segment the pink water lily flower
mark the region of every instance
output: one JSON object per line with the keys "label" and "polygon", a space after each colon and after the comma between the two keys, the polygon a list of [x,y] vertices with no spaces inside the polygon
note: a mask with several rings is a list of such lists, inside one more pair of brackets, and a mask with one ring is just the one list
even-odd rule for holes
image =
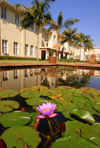
{"label": "pink water lily flower", "polygon": [[51,105],[51,103],[47,101],[46,104],[44,102],[42,105],[38,105],[40,106],[35,108],[37,108],[37,110],[42,114],[34,117],[38,118],[50,118],[54,117],[58,115],[57,113],[54,113],[56,107],[56,103],[54,104],[52,103]]}

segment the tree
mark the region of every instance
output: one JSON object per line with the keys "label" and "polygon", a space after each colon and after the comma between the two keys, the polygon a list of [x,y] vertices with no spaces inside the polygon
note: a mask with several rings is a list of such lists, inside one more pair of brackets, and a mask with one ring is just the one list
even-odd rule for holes
{"label": "tree", "polygon": [[63,35],[61,44],[65,43],[66,42],[70,43],[69,44],[69,59],[70,57],[70,46],[75,45],[75,39],[77,36],[77,29],[75,28],[73,29],[69,28],[65,30],[62,34]]}
{"label": "tree", "polygon": [[83,41],[84,49],[84,56],[85,54],[86,49],[88,49],[88,59],[89,57],[89,52],[92,48],[93,51],[93,44],[92,41],[94,40],[90,38],[90,35],[88,35],[84,37],[84,43]]}
{"label": "tree", "polygon": [[63,17],[62,12],[60,12],[58,18],[57,19],[57,23],[53,20],[51,21],[51,25],[48,30],[55,30],[57,33],[57,59],[58,57],[58,47],[59,45],[58,46],[59,42],[59,34],[60,30],[64,27],[68,28],[76,22],[81,21],[78,19],[68,19],[64,21],[64,24],[63,21]]}
{"label": "tree", "polygon": [[25,17],[21,22],[22,29],[29,27],[34,23],[37,25],[37,61],[39,58],[39,31],[40,27],[48,23],[50,23],[51,19],[52,21],[51,15],[49,11],[50,5],[51,2],[55,2],[55,0],[44,0],[44,2],[41,0],[42,1],[38,0],[33,0],[32,2],[32,6],[29,8],[25,7],[24,5],[18,4],[17,3],[17,8],[19,8],[25,16]]}

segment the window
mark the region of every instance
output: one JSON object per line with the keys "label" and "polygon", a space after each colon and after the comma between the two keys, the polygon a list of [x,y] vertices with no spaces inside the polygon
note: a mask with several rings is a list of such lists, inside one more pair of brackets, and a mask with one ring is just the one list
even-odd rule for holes
{"label": "window", "polygon": [[3,54],[7,53],[7,41],[3,40],[2,41],[2,52]]}
{"label": "window", "polygon": [[37,58],[37,46],[35,49],[35,55]]}
{"label": "window", "polygon": [[9,80],[8,79],[8,71],[4,71],[3,77],[3,81]]}
{"label": "window", "polygon": [[17,79],[18,77],[18,70],[14,70],[14,79]]}
{"label": "window", "polygon": [[33,69],[30,69],[30,76],[33,76]]}
{"label": "window", "polygon": [[32,45],[30,51],[30,56],[34,56],[34,47]]}
{"label": "window", "polygon": [[19,25],[19,15],[15,14],[15,24]]}
{"label": "window", "polygon": [[28,45],[25,45],[25,56],[28,56]]}
{"label": "window", "polygon": [[45,33],[44,36],[44,40],[47,41],[48,41],[48,34]]}
{"label": "window", "polygon": [[7,10],[4,8],[1,9],[1,15],[3,16],[0,16],[4,19],[7,19]]}
{"label": "window", "polygon": [[56,36],[54,34],[54,40],[56,40]]}
{"label": "window", "polygon": [[28,77],[28,70],[25,70],[25,77]]}
{"label": "window", "polygon": [[31,30],[34,31],[34,24],[31,24]]}
{"label": "window", "polygon": [[14,42],[14,55],[18,55],[18,43]]}

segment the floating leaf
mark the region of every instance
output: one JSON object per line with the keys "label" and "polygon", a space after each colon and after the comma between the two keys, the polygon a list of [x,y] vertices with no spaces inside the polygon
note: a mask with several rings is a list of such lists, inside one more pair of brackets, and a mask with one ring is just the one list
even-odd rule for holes
{"label": "floating leaf", "polygon": [[79,137],[81,135],[81,131],[80,130],[83,125],[84,127],[84,123],[77,121],[67,121],[66,123],[65,121],[66,128],[66,132],[65,130],[64,136],[72,136]]}
{"label": "floating leaf", "polygon": [[21,92],[28,90],[30,88],[23,88],[19,90],[19,93],[23,93]]}
{"label": "floating leaf", "polygon": [[31,86],[30,89],[32,89],[38,92],[39,91],[48,89],[49,88],[45,86],[41,86],[37,85],[35,86]]}
{"label": "floating leaf", "polygon": [[83,137],[87,138],[88,139],[89,139],[93,137],[95,137],[100,138],[100,123],[96,123],[92,125],[92,126],[88,124],[87,124],[83,127],[81,128],[82,136]]}
{"label": "floating leaf", "polygon": [[30,113],[31,117],[31,121],[28,126],[33,127],[34,127],[34,123],[36,122],[37,118],[35,116],[39,115],[38,114],[37,112],[34,112]]}
{"label": "floating leaf", "polygon": [[95,103],[97,104],[93,105],[93,107],[96,111],[100,112],[100,104],[99,103]]}
{"label": "floating leaf", "polygon": [[74,98],[72,92],[69,92],[67,93],[62,96],[65,100],[69,101],[73,101],[71,100]]}
{"label": "floating leaf", "polygon": [[31,99],[27,99],[26,102],[28,105],[34,106],[35,104],[35,106],[43,103],[46,103],[47,102],[46,98],[45,100],[41,99],[35,100]]}
{"label": "floating leaf", "polygon": [[6,142],[7,146],[7,148],[15,148],[13,147],[20,148],[24,148],[24,143],[30,147],[34,147],[35,148],[37,147],[39,142],[40,142],[39,134],[33,129],[31,127],[23,126],[15,126],[13,127],[12,127],[8,129],[2,134],[1,138]]}
{"label": "floating leaf", "polygon": [[19,108],[19,103],[17,101],[13,101],[9,100],[8,101],[4,100],[5,101],[0,101],[0,112],[8,112],[13,110],[14,107],[16,109]]}
{"label": "floating leaf", "polygon": [[99,114],[99,113],[95,111],[94,110],[92,104],[88,103],[86,103],[85,106],[88,111],[92,114],[100,115]]}
{"label": "floating leaf", "polygon": [[78,101],[89,102],[90,104],[91,101],[87,98],[83,96],[83,97],[78,96],[73,98],[73,103],[78,103]]}
{"label": "floating leaf", "polygon": [[54,96],[59,95],[59,92],[55,90],[50,89],[52,90],[49,89],[47,90],[43,90],[38,93],[41,94],[41,95],[50,97],[51,95],[51,97]]}
{"label": "floating leaf", "polygon": [[26,98],[38,96],[38,92],[37,92],[34,90],[31,89],[23,91],[20,95],[24,98]]}
{"label": "floating leaf", "polygon": [[[70,103],[72,104],[67,104],[67,106],[65,107],[63,112],[62,113],[66,118],[70,118],[70,114],[73,110],[78,109],[78,106],[74,103]],[[58,111],[59,111],[59,110],[58,109]]]}
{"label": "floating leaf", "polygon": [[71,114],[76,116],[92,124],[94,124],[95,121],[92,114],[88,111],[83,109],[75,109],[77,110],[73,110],[71,113]]}
{"label": "floating leaf", "polygon": [[74,92],[73,93],[73,94],[76,98],[76,96],[80,96],[81,98],[82,94],[82,91],[76,91]]}
{"label": "floating leaf", "polygon": [[50,148],[62,148],[60,147],[64,148],[68,148],[66,147],[71,148],[99,148],[99,146],[98,146],[89,140],[87,139],[78,137],[78,138],[73,137],[69,136],[70,137],[62,137],[58,139],[54,142],[52,144]]}
{"label": "floating leaf", "polygon": [[94,137],[93,137],[89,139],[100,147],[100,138]]}
{"label": "floating leaf", "polygon": [[4,127],[9,127],[16,126],[25,125],[29,122],[31,118],[30,117],[31,115],[27,112],[17,111],[12,112],[3,114],[0,118],[0,121]]}
{"label": "floating leaf", "polygon": [[0,97],[3,98],[14,97],[19,94],[19,92],[15,90],[1,90],[0,93]]}

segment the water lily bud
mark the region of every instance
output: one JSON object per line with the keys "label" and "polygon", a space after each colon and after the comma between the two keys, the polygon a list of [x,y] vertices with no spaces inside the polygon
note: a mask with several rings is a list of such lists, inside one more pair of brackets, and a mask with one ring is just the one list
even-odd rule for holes
{"label": "water lily bud", "polygon": [[40,118],[38,118],[34,124],[34,129],[38,129],[37,128],[40,122]]}
{"label": "water lily bud", "polygon": [[0,138],[0,148],[7,148],[6,144],[3,139]]}
{"label": "water lily bud", "polygon": [[65,122],[62,122],[60,127],[60,131],[63,132],[65,132],[66,129]]}
{"label": "water lily bud", "polygon": [[25,112],[26,110],[23,106],[21,109],[22,112]]}
{"label": "water lily bud", "polygon": [[88,108],[84,107],[85,110],[88,110],[86,109]]}

